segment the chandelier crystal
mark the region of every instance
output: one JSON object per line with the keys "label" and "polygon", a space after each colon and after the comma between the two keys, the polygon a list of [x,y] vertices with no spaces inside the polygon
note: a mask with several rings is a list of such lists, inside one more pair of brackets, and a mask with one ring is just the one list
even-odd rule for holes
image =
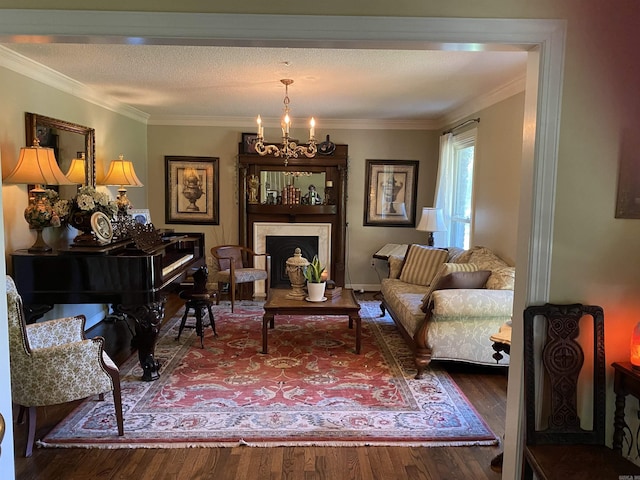
{"label": "chandelier crystal", "polygon": [[291,121],[289,105],[290,101],[288,94],[288,87],[293,83],[293,79],[281,79],[280,82],[285,85],[284,112],[281,123],[282,133],[282,145],[264,145],[264,139],[262,121],[260,115],[257,117],[258,131],[258,135],[255,144],[255,151],[262,156],[267,155],[271,155],[284,158],[284,165],[287,166],[289,158],[297,158],[301,155],[311,158],[316,155],[317,149],[315,139],[315,121],[313,117],[311,118],[308,144],[304,145],[298,145],[289,137]]}

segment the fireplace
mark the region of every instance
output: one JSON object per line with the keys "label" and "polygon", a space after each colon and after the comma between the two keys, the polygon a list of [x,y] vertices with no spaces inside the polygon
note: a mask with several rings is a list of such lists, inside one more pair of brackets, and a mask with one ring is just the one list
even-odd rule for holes
{"label": "fireplace", "polygon": [[[331,255],[331,223],[290,223],[268,222],[255,222],[253,232],[253,245],[256,252],[268,252],[272,257],[272,264],[271,287],[278,288],[286,288],[290,285],[288,278],[284,272],[286,260],[292,256],[296,247],[301,247],[304,257],[310,261],[316,253],[323,265],[326,265],[327,271],[331,279],[330,263]],[[255,296],[265,295],[263,282],[257,282]],[[273,252],[269,249],[267,243],[267,237],[272,242],[279,245]],[[274,278],[275,274],[280,278]],[[274,252],[278,252],[277,257]]]}
{"label": "fireplace", "polygon": [[286,269],[286,261],[293,256],[296,248],[300,248],[303,257],[310,261],[313,259],[313,256],[318,254],[318,236],[272,236],[266,236],[266,250],[271,256],[271,265],[270,286],[274,288],[289,288],[290,282]]}

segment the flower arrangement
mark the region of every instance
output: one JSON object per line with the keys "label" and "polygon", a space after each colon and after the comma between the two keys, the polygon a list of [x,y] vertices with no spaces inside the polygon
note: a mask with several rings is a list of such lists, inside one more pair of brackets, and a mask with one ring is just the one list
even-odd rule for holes
{"label": "flower arrangement", "polygon": [[315,255],[312,260],[308,265],[304,267],[304,275],[307,281],[311,283],[320,283],[324,281],[322,277],[325,270],[325,267],[321,265],[317,255]]}
{"label": "flower arrangement", "polygon": [[60,199],[56,191],[50,189],[46,189],[42,192],[36,192],[30,200],[28,207],[25,209],[24,214],[25,219],[31,228],[38,229],[49,227],[60,227],[68,218],[70,211],[70,205],[69,201]]}
{"label": "flower arrangement", "polygon": [[84,186],[79,188],[76,197],[70,200],[70,210],[69,214],[72,216],[83,215],[89,216],[96,212],[102,212],[112,220],[116,214],[118,209],[117,202],[111,199],[107,193],[99,192],[90,186]]}

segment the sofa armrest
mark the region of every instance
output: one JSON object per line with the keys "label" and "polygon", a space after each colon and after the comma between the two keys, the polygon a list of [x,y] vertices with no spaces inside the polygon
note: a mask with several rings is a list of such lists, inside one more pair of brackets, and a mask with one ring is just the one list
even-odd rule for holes
{"label": "sofa armrest", "polygon": [[469,289],[449,289],[447,290],[437,290],[432,293],[432,301],[430,309],[434,316],[454,316],[458,317],[462,316],[477,317],[502,316],[511,316],[513,305],[513,290]]}

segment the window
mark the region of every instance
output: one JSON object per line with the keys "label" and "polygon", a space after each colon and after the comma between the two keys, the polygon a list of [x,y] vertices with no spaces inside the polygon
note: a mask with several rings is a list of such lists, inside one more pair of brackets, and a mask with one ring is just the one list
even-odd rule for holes
{"label": "window", "polygon": [[442,137],[436,197],[436,206],[442,209],[448,230],[445,234],[447,246],[454,246],[466,249],[470,248],[471,238],[471,224],[473,216],[473,174],[477,128],[455,135],[447,134]]}

